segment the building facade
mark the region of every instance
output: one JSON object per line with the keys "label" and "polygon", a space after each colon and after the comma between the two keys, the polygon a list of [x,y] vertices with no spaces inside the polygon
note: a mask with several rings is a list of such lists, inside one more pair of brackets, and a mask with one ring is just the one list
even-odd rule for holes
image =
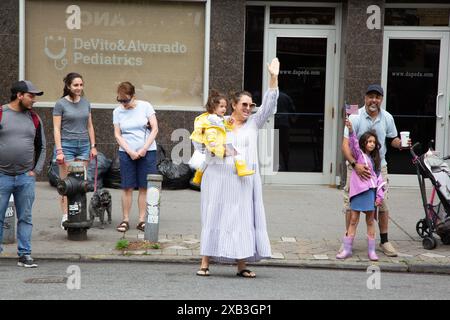
{"label": "building facade", "polygon": [[[412,140],[427,147],[431,139],[434,148],[443,154],[450,153],[449,125],[450,87],[449,71],[450,1],[436,1],[432,4],[418,1],[357,0],[335,1],[279,1],[201,0],[179,1],[121,0],[90,1],[3,0],[0,5],[2,51],[0,55],[0,67],[3,72],[0,88],[1,103],[8,102],[10,83],[20,79],[29,79],[45,92],[35,107],[45,123],[49,158],[53,148],[52,107],[62,93],[64,75],[75,70],[84,76],[86,98],[91,101],[99,151],[112,158],[118,148],[113,136],[112,111],[117,105],[115,92],[118,82],[129,81],[136,85],[138,98],[150,101],[156,109],[160,130],[157,141],[176,161],[188,161],[192,151],[189,136],[195,117],[202,111],[209,89],[214,88],[225,92],[247,89],[258,104],[267,86],[266,63],[276,56],[281,60],[280,97],[277,114],[269,120],[260,136],[260,165],[264,183],[296,185],[305,184],[340,185],[346,175],[341,149],[345,103],[363,105],[365,89],[369,83],[381,83],[385,90],[383,107],[393,115],[399,131],[410,131]],[[389,149],[387,154],[392,185],[416,185],[410,153]]]}

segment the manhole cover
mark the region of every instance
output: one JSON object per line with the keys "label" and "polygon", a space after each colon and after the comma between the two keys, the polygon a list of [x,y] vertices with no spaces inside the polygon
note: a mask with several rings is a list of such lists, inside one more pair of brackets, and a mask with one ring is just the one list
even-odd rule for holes
{"label": "manhole cover", "polygon": [[30,278],[23,281],[26,283],[40,284],[59,283],[67,283],[67,279],[69,278],[62,276],[48,276],[46,277],[42,277]]}

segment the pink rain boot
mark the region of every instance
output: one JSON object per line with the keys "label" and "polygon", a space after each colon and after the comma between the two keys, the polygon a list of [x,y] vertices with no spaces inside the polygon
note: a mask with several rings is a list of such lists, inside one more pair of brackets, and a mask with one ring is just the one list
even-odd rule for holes
{"label": "pink rain boot", "polygon": [[352,256],[352,248],[354,237],[348,236],[344,236],[343,239],[343,243],[344,249],[339,253],[336,256],[337,259],[345,259]]}
{"label": "pink rain boot", "polygon": [[371,238],[368,238],[368,256],[371,261],[378,261],[379,258],[378,257],[375,251],[375,239]]}

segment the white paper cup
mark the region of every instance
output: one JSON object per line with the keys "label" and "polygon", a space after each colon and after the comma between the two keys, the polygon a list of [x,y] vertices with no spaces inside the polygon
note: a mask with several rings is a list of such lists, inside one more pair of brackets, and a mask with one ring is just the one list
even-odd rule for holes
{"label": "white paper cup", "polygon": [[401,133],[400,131],[401,142],[401,146],[402,148],[406,148],[409,147],[408,140],[409,142],[410,132],[408,131],[402,131]]}

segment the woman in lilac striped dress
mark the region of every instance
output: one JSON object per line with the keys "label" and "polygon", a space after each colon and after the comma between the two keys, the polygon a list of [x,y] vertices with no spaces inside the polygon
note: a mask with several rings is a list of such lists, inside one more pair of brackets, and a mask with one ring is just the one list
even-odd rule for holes
{"label": "woman in lilac striped dress", "polygon": [[[259,174],[257,144],[258,130],[262,128],[268,118],[277,111],[279,62],[276,57],[268,66],[268,71],[270,75],[269,89],[264,96],[262,104],[255,114],[251,112],[255,105],[252,100],[251,94],[245,91],[237,93],[232,97],[232,106],[233,110],[230,120],[233,126],[233,130],[227,133],[226,157],[222,159],[212,156],[209,152],[206,157],[208,165],[203,175],[201,186],[201,216],[202,220],[201,247],[202,263],[196,275],[209,276],[209,260],[226,263],[237,263],[237,276],[253,278],[257,275],[246,267],[247,262],[254,262],[271,257],[270,241],[267,232],[265,214],[262,196],[262,189],[261,178]],[[255,170],[257,174],[241,177],[236,174],[232,155],[237,153],[243,156],[249,168]]]}

